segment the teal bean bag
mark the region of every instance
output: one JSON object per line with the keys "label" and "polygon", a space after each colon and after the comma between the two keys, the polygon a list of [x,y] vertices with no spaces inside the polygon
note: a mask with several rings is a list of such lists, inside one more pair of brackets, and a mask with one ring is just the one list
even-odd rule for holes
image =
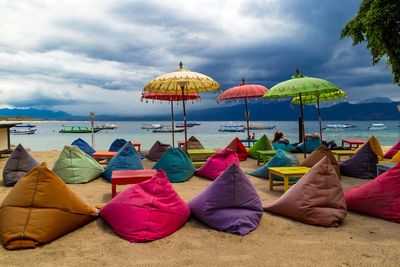
{"label": "teal bean bag", "polygon": [[275,150],[276,150],[280,149],[285,151],[288,152],[292,152],[294,149],[293,145],[292,145],[288,143],[277,141],[275,142],[272,143],[272,144]]}
{"label": "teal bean bag", "polygon": [[[296,155],[290,153],[280,149],[276,151],[276,155],[269,161],[264,165],[256,170],[252,172],[246,172],[247,174],[258,177],[268,179],[269,177],[269,167],[279,167],[296,166],[300,166],[300,164],[299,160]],[[296,179],[298,178],[293,178]]]}
{"label": "teal bean bag", "polygon": [[157,170],[161,169],[165,171],[170,182],[183,182],[188,180],[195,174],[195,169],[191,161],[188,157],[184,151],[178,148],[171,147],[170,149],[166,151],[162,157],[159,160],[152,168]]}
{"label": "teal bean bag", "polygon": [[66,183],[73,183],[73,184],[90,182],[98,177],[102,174],[104,170],[102,166],[94,159],[90,156],[81,150],[77,146],[71,145],[73,146],[65,146],[59,156],[53,167],[53,171]]}
{"label": "teal bean bag", "polygon": [[127,142],[117,153],[109,162],[106,169],[103,174],[103,177],[110,182],[112,177],[112,170],[133,170],[144,169],[141,161],[140,156],[134,147],[130,142]]}
{"label": "teal bean bag", "polygon": [[[266,135],[263,135],[262,137],[258,139],[256,143],[250,148],[249,147],[248,153],[249,157],[255,158],[256,160],[257,156],[257,150],[274,150],[274,148],[270,141]],[[271,156],[263,155],[261,157],[262,160],[267,161],[271,158]]]}
{"label": "teal bean bag", "polygon": [[[311,153],[316,149],[322,145],[321,139],[319,138],[308,138],[306,141],[306,153]],[[304,152],[304,143],[300,143],[297,147],[301,152]]]}

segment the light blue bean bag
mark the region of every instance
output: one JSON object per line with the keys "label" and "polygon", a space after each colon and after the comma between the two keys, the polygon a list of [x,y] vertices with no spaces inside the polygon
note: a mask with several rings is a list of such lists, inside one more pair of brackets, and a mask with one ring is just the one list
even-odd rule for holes
{"label": "light blue bean bag", "polygon": [[[322,145],[322,143],[320,138],[310,138],[306,140],[306,153],[311,153],[320,146]],[[300,143],[297,147],[301,152],[304,152],[304,143]]]}

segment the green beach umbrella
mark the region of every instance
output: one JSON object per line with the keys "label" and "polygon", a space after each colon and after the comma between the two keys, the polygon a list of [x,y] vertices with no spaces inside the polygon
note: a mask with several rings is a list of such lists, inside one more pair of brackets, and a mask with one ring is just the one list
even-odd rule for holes
{"label": "green beach umbrella", "polygon": [[[319,127],[321,140],[322,140],[322,121],[320,111],[320,102],[330,101],[338,99],[344,98],[348,95],[343,91],[339,89],[336,91],[324,93],[318,93],[314,95],[307,95],[303,97],[302,98],[302,103],[305,104],[310,104],[317,103],[317,110],[319,123]],[[300,104],[300,98],[295,96],[292,100],[292,104]]]}
{"label": "green beach umbrella", "polygon": [[[301,118],[301,129],[303,137],[303,141],[305,145],[304,119],[303,104],[302,98],[309,95],[314,95],[318,94],[327,93],[339,90],[335,85],[325,80],[301,75],[299,70],[296,70],[296,74],[289,80],[280,83],[274,86],[263,96],[265,99],[280,98],[299,97],[300,104]],[[306,147],[304,147],[304,155],[306,158]]]}

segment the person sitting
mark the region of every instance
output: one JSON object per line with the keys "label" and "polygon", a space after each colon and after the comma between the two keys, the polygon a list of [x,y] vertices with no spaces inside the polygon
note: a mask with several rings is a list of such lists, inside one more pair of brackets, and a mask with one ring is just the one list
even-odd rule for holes
{"label": "person sitting", "polygon": [[273,140],[272,139],[272,144],[275,150],[280,149],[281,149],[288,152],[292,152],[294,149],[294,148],[286,138],[283,132],[279,130],[275,132]]}
{"label": "person sitting", "polygon": [[[306,149],[306,153],[311,153],[317,148],[322,145],[322,142],[319,133],[314,133],[310,135],[310,134],[305,135]],[[301,143],[297,145],[297,149],[301,152],[304,152],[304,143]]]}

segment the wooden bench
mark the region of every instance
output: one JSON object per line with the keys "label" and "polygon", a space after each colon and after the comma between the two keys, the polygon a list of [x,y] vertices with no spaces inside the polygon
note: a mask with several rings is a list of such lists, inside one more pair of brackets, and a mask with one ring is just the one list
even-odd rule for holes
{"label": "wooden bench", "polygon": [[141,144],[142,143],[138,142],[131,141],[131,144],[136,148],[139,153],[141,152]]}
{"label": "wooden bench", "polygon": [[341,157],[344,156],[351,158],[356,152],[353,150],[331,150],[331,151],[337,158],[338,162],[340,162]]}
{"label": "wooden bench", "polygon": [[275,156],[276,152],[275,150],[256,150],[257,156],[257,165],[261,165],[259,164],[261,163],[265,164],[265,162],[263,158],[261,157],[264,156]]}
{"label": "wooden bench", "polygon": [[[289,179],[292,178],[300,178],[306,173],[310,170],[310,168],[301,166],[298,166],[294,167],[270,167],[269,170],[269,187],[270,191],[273,191],[273,187],[279,185],[283,185],[284,187],[284,192],[286,192],[289,188]],[[281,177],[283,177],[283,182],[284,183],[280,182],[275,183],[273,179],[274,174],[275,175]]]}
{"label": "wooden bench", "polygon": [[93,153],[92,157],[96,160],[98,161],[102,159],[110,159],[116,155],[118,153],[114,151],[95,151],[97,152]]}
{"label": "wooden bench", "polygon": [[245,147],[249,147],[249,143],[251,143],[251,145],[252,145],[258,141],[257,139],[240,139],[240,140],[243,144]]}
{"label": "wooden bench", "polygon": [[116,195],[116,185],[136,184],[147,180],[151,178],[157,171],[153,169],[145,169],[143,170],[116,170],[112,172],[111,187],[112,185],[112,197],[113,199]]}
{"label": "wooden bench", "polygon": [[387,171],[389,169],[396,165],[398,163],[380,163],[376,165],[377,169],[377,176],[378,176],[383,173]]}

